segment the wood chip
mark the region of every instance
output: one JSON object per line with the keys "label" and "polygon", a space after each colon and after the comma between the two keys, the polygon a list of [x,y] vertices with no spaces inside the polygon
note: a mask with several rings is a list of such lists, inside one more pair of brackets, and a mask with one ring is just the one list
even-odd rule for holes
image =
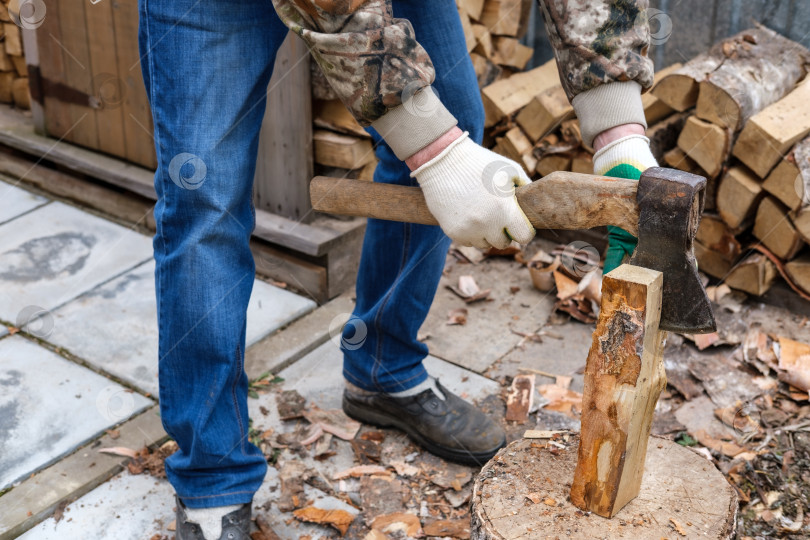
{"label": "wood chip", "polygon": [[527,421],[534,402],[535,374],[529,375],[519,375],[514,378],[508,393],[506,402],[507,408],[505,418],[508,421],[513,421],[519,423],[523,423]]}
{"label": "wood chip", "polygon": [[566,434],[570,431],[563,431],[541,430],[526,430],[523,435],[523,438],[530,439],[551,439],[554,435],[559,434]]}
{"label": "wood chip", "polygon": [[382,515],[375,517],[371,524],[372,530],[377,530],[383,533],[390,534],[403,533],[409,537],[417,537],[423,535],[419,517],[413,514],[401,512]]}
{"label": "wood chip", "polygon": [[384,467],[377,465],[361,465],[346,469],[337,473],[333,477],[334,480],[338,480],[353,477],[358,477],[366,475],[381,474],[388,474],[388,470]]}
{"label": "wood chip", "polygon": [[466,539],[470,538],[470,529],[469,520],[464,520],[458,519],[456,520],[440,520],[426,524],[423,528],[424,533],[428,536],[449,537],[462,539]]}
{"label": "wood chip", "polygon": [[466,308],[458,308],[448,312],[448,318],[447,325],[465,325],[467,321],[467,315],[468,313]]}
{"label": "wood chip", "polygon": [[312,424],[319,424],[323,431],[345,440],[350,440],[354,438],[361,427],[360,423],[350,418],[341,409],[322,410],[313,405],[309,410],[303,412],[303,416]]}
{"label": "wood chip", "polygon": [[314,506],[293,510],[293,514],[297,519],[308,522],[330,525],[339,531],[341,535],[345,535],[356,516],[344,510],[326,510],[318,508]]}
{"label": "wood chip", "polygon": [[678,521],[671,517],[670,520],[674,528],[679,535],[683,536],[687,536],[687,533],[679,523]]}

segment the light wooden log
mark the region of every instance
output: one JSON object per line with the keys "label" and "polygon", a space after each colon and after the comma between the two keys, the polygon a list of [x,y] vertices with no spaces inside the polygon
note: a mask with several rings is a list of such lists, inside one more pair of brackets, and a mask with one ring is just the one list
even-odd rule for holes
{"label": "light wooden log", "polygon": [[12,86],[13,101],[16,106],[23,109],[30,109],[30,104],[29,81],[27,77],[25,78],[18,78],[13,81]]}
{"label": "light wooden log", "polygon": [[521,157],[532,150],[532,143],[523,132],[520,127],[516,126],[505,133],[502,139],[501,145],[504,151],[504,155],[516,161],[520,161]]}
{"label": "light wooden log", "polygon": [[471,29],[473,33],[474,43],[472,51],[494,61],[494,49],[490,32],[483,24],[471,24]]}
{"label": "light wooden log", "polygon": [[316,130],[313,134],[314,151],[315,161],[323,165],[348,169],[357,169],[374,160],[374,154],[370,140],[331,132],[324,130]]}
{"label": "light wooden log", "polygon": [[710,72],[717,68],[723,60],[721,44],[716,44],[710,51],[694,58],[673,72],[662,78],[652,91],[654,95],[674,110],[682,112],[694,106],[697,101],[700,81]]}
{"label": "light wooden log", "polygon": [[456,3],[460,10],[466,11],[472,19],[476,20],[480,20],[481,16],[484,6],[485,0],[457,0]]}
{"label": "light wooden log", "polygon": [[13,83],[16,77],[16,73],[12,72],[0,72],[0,102],[5,103],[13,103]]}
{"label": "light wooden log", "polygon": [[717,192],[716,207],[720,216],[730,228],[736,231],[743,229],[747,226],[747,220],[754,215],[757,206],[764,195],[759,178],[744,166],[738,165],[730,168],[720,181]]}
{"label": "light wooden log", "polygon": [[479,88],[483,88],[493,83],[500,78],[503,71],[502,68],[484,56],[473,51],[470,55],[478,82]]}
{"label": "light wooden log", "polygon": [[528,62],[532,57],[534,52],[533,48],[521,44],[518,39],[506,36],[497,36],[491,39],[497,63],[517,70],[523,70]]}
{"label": "light wooden log", "polygon": [[506,116],[512,115],[524,107],[538,94],[552,87],[560,84],[559,77],[555,60],[552,59],[538,68],[525,72],[515,74],[508,78],[497,81],[483,88],[482,95],[486,116],[485,126],[490,127]]}
{"label": "light wooden log", "polygon": [[468,54],[471,51],[475,48],[477,42],[475,34],[473,30],[470,15],[463,8],[459,8],[459,14]]}
{"label": "light wooden log", "polygon": [[657,400],[666,383],[663,361],[663,344],[666,333],[659,329],[663,276],[661,272],[626,264],[605,275],[603,282],[601,309],[586,365],[582,409],[582,431],[577,463],[570,494],[572,503],[578,507],[605,517],[612,517],[640,493],[650,429]]}
{"label": "light wooden log", "polygon": [[766,178],[762,188],[777,198],[791,210],[797,210],[803,206],[810,204],[810,137],[807,137],[797,144],[788,156],[782,159]]}
{"label": "light wooden log", "polygon": [[533,142],[537,141],[565,120],[573,116],[574,112],[562,86],[556,85],[536,95],[517,115],[515,119]]}
{"label": "light wooden log", "polygon": [[774,264],[764,255],[760,253],[753,253],[747,257],[733,268],[725,278],[725,283],[730,287],[746,292],[755,296],[761,296],[770,289],[777,275],[777,270]]}
{"label": "light wooden log", "polygon": [[10,56],[5,52],[5,48],[0,47],[0,70],[2,72],[15,70],[15,65],[13,61],[11,56]]}
{"label": "light wooden log", "polygon": [[810,101],[810,77],[808,77],[785,97],[756,114],[748,121],[735,142],[733,154],[750,168],[761,178],[765,178],[771,170],[793,145],[810,133],[810,109],[807,105]]}
{"label": "light wooden log", "polygon": [[730,137],[727,130],[715,125],[692,116],[686,122],[678,140],[678,146],[698,164],[706,172],[709,177],[714,178],[722,171],[723,166],[730,154]]}
{"label": "light wooden log", "polygon": [[23,56],[22,41],[20,31],[20,27],[13,23],[4,23],[3,27],[5,38],[5,49],[8,55],[13,56]]}
{"label": "light wooden log", "polygon": [[[662,437],[651,437],[648,447],[645,471],[640,494],[609,520],[592,513],[583,513],[568,501],[568,487],[573,477],[577,455],[578,436],[558,436],[553,443],[542,440],[525,438],[512,442],[485,465],[475,480],[471,502],[470,540],[544,539],[548,538],[570,540],[617,539],[669,540],[700,538],[708,540],[729,540],[735,537],[738,508],[737,493],[716,467],[695,451]],[[685,537],[675,534],[671,518],[684,529]]]}
{"label": "light wooden log", "polygon": [[753,231],[754,236],[760,240],[766,247],[782,260],[791,259],[805,244],[787,214],[788,210],[783,204],[773,197],[768,196],[763,199],[758,208]]}
{"label": "light wooden log", "polygon": [[[645,116],[648,126],[660,121],[672,114],[675,110],[664,102],[651,91],[642,95],[642,104],[644,108]],[[653,88],[665,77],[682,67],[682,63],[675,63],[655,73]]]}
{"label": "light wooden log", "polygon": [[24,56],[8,56],[13,64],[15,69],[20,77],[28,77],[28,71],[26,61]]}
{"label": "light wooden log", "polygon": [[739,257],[741,253],[741,246],[734,233],[728,226],[719,216],[711,214],[704,214],[701,219],[695,238],[695,239],[730,263],[734,263]]}
{"label": "light wooden log", "polygon": [[317,127],[323,128],[342,133],[370,139],[370,135],[366,132],[343,103],[338,99],[333,100],[313,100],[313,124]]}
{"label": "light wooden log", "polygon": [[693,243],[695,257],[697,261],[699,270],[704,273],[722,280],[728,275],[734,264],[723,257],[715,251],[705,246],[700,242],[696,240]]}
{"label": "light wooden log", "polygon": [[522,4],[522,0],[487,0],[484,5],[480,20],[489,30],[493,35],[503,35],[515,37],[519,34],[521,24]]}
{"label": "light wooden log", "polygon": [[572,159],[570,168],[572,172],[588,174],[593,174],[593,155],[585,151],[579,151]]}
{"label": "light wooden log", "polygon": [[807,292],[810,292],[810,254],[806,254],[786,263],[785,269],[789,277],[802,289]]}
{"label": "light wooden log", "polygon": [[699,92],[695,114],[700,118],[735,131],[741,129],[745,122],[755,114],[785,96],[806,73],[806,65],[810,60],[810,53],[802,46],[767,28],[760,27],[747,30],[724,41],[721,48],[725,60],[699,83]]}
{"label": "light wooden log", "polygon": [[557,153],[553,154],[546,154],[538,160],[535,171],[542,176],[546,176],[556,171],[566,171],[570,170],[572,159],[570,154],[564,153]]}

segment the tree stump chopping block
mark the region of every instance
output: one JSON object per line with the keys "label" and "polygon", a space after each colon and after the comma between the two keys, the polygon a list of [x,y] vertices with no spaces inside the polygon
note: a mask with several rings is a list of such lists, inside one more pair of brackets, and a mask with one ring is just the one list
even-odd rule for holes
{"label": "tree stump chopping block", "polygon": [[734,489],[712,463],[696,452],[667,439],[651,436],[647,449],[646,465],[640,493],[611,519],[583,511],[573,505],[568,497],[577,461],[578,436],[572,435],[566,443],[561,438],[557,441],[563,448],[535,439],[524,439],[512,442],[498,453],[482,470],[474,484],[471,512],[471,540],[554,539],[572,540],[623,539],[633,540],[730,539],[735,537],[738,503]]}
{"label": "tree stump chopping block", "polygon": [[734,534],[737,508],[736,493],[715,467],[703,457],[668,440],[659,438],[648,444],[656,402],[666,382],[662,356],[665,333],[659,329],[663,281],[661,272],[624,264],[606,275],[603,280],[601,309],[585,369],[585,384],[582,403],[582,433],[573,443],[517,441],[500,452],[483,470],[475,484],[472,507],[472,539],[550,538],[667,538],[674,530],[676,537],[729,538]]}

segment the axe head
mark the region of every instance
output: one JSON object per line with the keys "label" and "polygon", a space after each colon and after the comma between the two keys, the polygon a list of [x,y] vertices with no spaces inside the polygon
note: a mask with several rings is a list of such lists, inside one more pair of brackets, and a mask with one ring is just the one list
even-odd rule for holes
{"label": "axe head", "polygon": [[693,242],[704,206],[706,179],[680,170],[656,167],[645,170],[640,179],[637,192],[637,201],[639,209],[639,224],[638,245],[629,263],[635,265],[663,272],[662,310],[660,328],[669,331],[692,334],[709,333],[717,330],[712,307],[698,273],[697,265],[693,251]]}

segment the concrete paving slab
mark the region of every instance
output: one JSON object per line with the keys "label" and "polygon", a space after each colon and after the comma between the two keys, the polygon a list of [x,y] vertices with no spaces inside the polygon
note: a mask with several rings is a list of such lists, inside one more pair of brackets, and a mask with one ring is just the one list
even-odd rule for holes
{"label": "concrete paving slab", "polygon": [[168,481],[156,479],[148,475],[132,475],[125,471],[80,498],[66,507],[61,520],[57,522],[53,517],[49,518],[19,537],[20,540],[57,540],[72,539],[93,540],[147,540],[155,534],[172,534],[167,527],[175,520],[174,509],[174,492]]}
{"label": "concrete paving slab", "polygon": [[0,180],[0,213],[0,224],[4,223],[12,219],[47,203],[49,199],[14,186]]}
{"label": "concrete paving slab", "polygon": [[83,367],[79,366],[20,336],[12,336],[0,341],[0,388],[0,489],[55,461],[101,432],[150,406],[153,402]]}
{"label": "concrete paving slab", "polygon": [[[342,372],[343,352],[330,340],[311,353],[279,373],[285,380],[282,387],[286,390],[295,389],[304,397],[313,402],[323,409],[340,408],[344,383]],[[467,399],[475,401],[500,391],[499,384],[482,376],[438,358],[428,356],[423,363],[430,374],[439,377],[443,385],[455,393],[462,395]]]}
{"label": "concrete paving slab", "polygon": [[[154,274],[155,262],[151,260],[125,274],[86,293],[53,312],[53,331],[46,339],[104,371],[114,375],[143,391],[154,395],[158,394],[158,342]],[[248,346],[316,307],[313,301],[256,279],[248,308],[247,339]]]}
{"label": "concrete paving slab", "polygon": [[27,310],[37,313],[50,311],[98,285],[148,260],[152,255],[151,239],[131,230],[59,202],[54,202],[17,218],[0,226],[0,319],[16,323],[18,318],[31,316]]}
{"label": "concrete paving slab", "polygon": [[[483,372],[497,360],[510,352],[522,338],[511,330],[526,333],[534,332],[544,325],[552,311],[556,299],[553,294],[542,293],[533,287],[528,270],[510,258],[493,258],[479,265],[458,263],[452,256],[448,256],[448,261],[433,304],[427,318],[420,331],[420,335],[427,335],[426,343],[432,355],[479,373]],[[492,289],[489,297],[493,301],[481,301],[468,304],[447,288],[448,285],[457,286],[460,275],[472,275],[481,290]],[[448,312],[458,308],[468,309],[467,322],[464,326],[447,326]],[[516,293],[511,292],[511,287],[520,287]]]}
{"label": "concrete paving slab", "polygon": [[[520,373],[520,368],[529,368],[553,374],[574,377],[570,388],[579,392],[583,392],[584,375],[576,372],[585,366],[592,340],[592,336],[595,326],[572,320],[560,325],[543,327],[545,331],[557,335],[560,339],[545,336],[542,343],[527,341],[522,348],[516,348],[499,360],[485,373],[487,377],[498,380],[505,376],[512,377]],[[537,375],[536,384],[550,384],[554,382],[553,378]]]}

